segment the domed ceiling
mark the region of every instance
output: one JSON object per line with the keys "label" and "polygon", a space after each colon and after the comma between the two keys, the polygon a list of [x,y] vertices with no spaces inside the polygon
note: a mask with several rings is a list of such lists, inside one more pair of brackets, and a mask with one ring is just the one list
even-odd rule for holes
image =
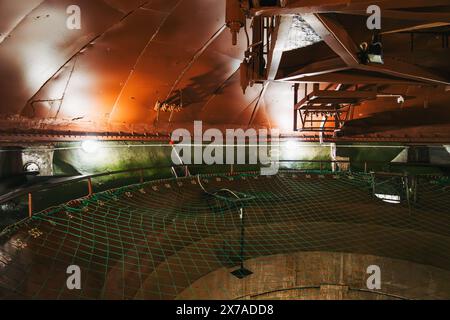
{"label": "domed ceiling", "polygon": [[[243,94],[239,84],[239,66],[243,57],[244,33],[240,34],[240,46],[232,47],[231,36],[225,25],[225,2],[221,0],[183,0],[133,1],[128,0],[42,1],[22,1],[8,0],[1,2],[0,73],[0,94],[2,101],[0,112],[3,117],[12,115],[42,120],[46,123],[63,123],[85,125],[89,123],[104,126],[122,124],[127,128],[138,130],[143,127],[150,131],[154,128],[165,128],[170,123],[189,123],[195,120],[202,120],[212,125],[228,125],[241,126],[249,124],[255,102],[262,89],[256,87]],[[184,109],[179,113],[160,113],[159,118],[153,108],[157,100],[165,100],[179,95],[181,90]],[[66,29],[67,7],[74,3],[81,7],[81,30]],[[255,124],[265,126],[270,121],[282,121],[283,107],[276,111],[262,107],[255,119]],[[285,104],[285,116],[291,115],[289,104]]]}
{"label": "domed ceiling", "polygon": [[[277,29],[277,41],[284,43],[280,49],[273,40],[268,51],[268,67],[275,60],[277,68],[268,69],[268,81],[242,90],[239,70],[247,45],[246,32],[240,31],[237,46],[232,46],[232,36],[226,25],[225,12],[226,0],[1,0],[0,5],[0,122],[4,131],[31,130],[57,130],[65,132],[113,132],[166,133],[175,128],[192,126],[194,120],[204,120],[204,125],[222,129],[237,127],[276,127],[292,133],[293,123],[294,83],[322,83],[322,89],[345,90],[356,84],[378,83],[385,86],[379,99],[363,102],[352,116],[354,121],[367,121],[356,125],[366,127],[367,123],[398,119],[392,112],[402,108],[389,97],[400,95],[405,100],[401,107],[437,108],[439,117],[450,121],[450,115],[441,109],[449,105],[448,27],[450,20],[449,1],[374,1],[386,8],[385,30],[389,35],[384,39],[385,53],[408,61],[391,60],[380,69],[352,65],[323,29],[309,17],[307,26],[302,25],[304,19],[295,19],[298,15],[318,13],[341,27],[356,44],[368,39],[369,33],[355,26],[365,25],[364,9],[369,1],[317,1],[313,2],[287,1],[257,8],[253,1],[252,15],[281,15],[290,20],[283,34],[283,22]],[[420,34],[416,38],[414,54],[410,49],[410,30],[424,31],[437,26],[447,38],[447,46],[440,47],[441,38],[434,39],[437,45]],[[74,5],[80,7],[81,29],[70,29],[67,24],[73,13],[69,8]],[[154,108],[158,101],[168,101],[180,106],[180,110],[162,111]],[[379,112],[389,112],[379,120],[366,117]],[[331,32],[337,42],[347,35]],[[252,20],[247,18],[247,29],[251,29]],[[423,119],[422,110],[414,117]],[[298,30],[303,33],[303,38],[298,38]],[[414,127],[421,124],[411,120]],[[283,53],[274,58],[277,51]],[[408,11],[412,17],[404,16]]]}

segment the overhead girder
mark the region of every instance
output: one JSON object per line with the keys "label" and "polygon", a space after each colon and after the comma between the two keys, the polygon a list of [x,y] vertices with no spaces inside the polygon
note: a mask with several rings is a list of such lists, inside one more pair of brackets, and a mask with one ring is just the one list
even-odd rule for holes
{"label": "overhead girder", "polygon": [[[409,63],[396,59],[385,57],[385,65],[367,65],[360,63],[358,56],[358,48],[345,28],[335,19],[328,15],[318,14],[305,14],[301,16],[315,31],[323,40],[336,54],[344,62],[347,67],[339,64],[336,60],[321,62],[317,62],[313,65],[303,67],[292,75],[296,79],[301,78],[303,71],[308,76],[312,76],[350,69],[352,69],[383,74],[393,77],[402,78],[411,80],[439,85],[450,85],[450,80],[423,67]],[[288,77],[287,80],[292,80],[292,77]]]}
{"label": "overhead girder", "polygon": [[422,8],[445,6],[449,5],[448,1],[444,0],[432,0],[428,1],[424,0],[400,0],[398,1],[386,0],[307,0],[284,0],[284,6],[263,6],[249,9],[250,15],[274,15],[293,14],[316,13],[329,13],[336,12],[353,14],[351,13],[366,11],[367,7],[371,5],[377,5],[383,10],[390,10],[401,11],[401,9]]}

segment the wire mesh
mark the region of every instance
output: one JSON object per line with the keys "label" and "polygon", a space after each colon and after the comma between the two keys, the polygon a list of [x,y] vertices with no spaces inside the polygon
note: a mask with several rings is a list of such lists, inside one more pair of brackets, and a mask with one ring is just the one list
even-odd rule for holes
{"label": "wire mesh", "polygon": [[[197,280],[220,268],[237,268],[241,261],[260,257],[306,251],[360,253],[409,261],[450,271],[450,181],[445,177],[418,177],[414,184],[398,177],[374,178],[371,174],[341,173],[309,173],[290,171],[273,176],[264,177],[256,174],[212,175],[155,181],[107,191],[46,210],[21,223],[10,228],[0,237],[0,298],[68,299],[174,299]],[[69,265],[78,265],[83,272],[82,290],[68,291],[66,270]],[[239,212],[242,207],[245,217],[245,250],[242,254],[241,219]],[[378,194],[400,195],[399,203],[388,202]],[[231,200],[225,189],[235,192],[241,200]],[[415,190],[415,199],[404,195],[412,193],[412,185]]]}

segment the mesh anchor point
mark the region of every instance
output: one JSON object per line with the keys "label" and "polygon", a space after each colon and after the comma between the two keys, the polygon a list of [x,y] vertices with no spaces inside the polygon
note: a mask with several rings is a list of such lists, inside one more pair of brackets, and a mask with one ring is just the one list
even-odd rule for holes
{"label": "mesh anchor point", "polygon": [[234,276],[239,279],[243,279],[253,274],[253,272],[243,267],[242,267],[230,273]]}

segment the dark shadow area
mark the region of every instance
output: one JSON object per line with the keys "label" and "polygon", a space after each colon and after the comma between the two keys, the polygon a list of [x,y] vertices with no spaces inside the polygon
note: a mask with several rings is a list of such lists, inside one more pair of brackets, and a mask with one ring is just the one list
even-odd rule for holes
{"label": "dark shadow area", "polygon": [[342,130],[343,134],[347,136],[380,132],[391,130],[406,129],[421,126],[443,125],[450,124],[450,109],[446,109],[439,107],[431,107],[427,108],[408,108],[378,113],[374,114],[367,118],[347,121]]}

